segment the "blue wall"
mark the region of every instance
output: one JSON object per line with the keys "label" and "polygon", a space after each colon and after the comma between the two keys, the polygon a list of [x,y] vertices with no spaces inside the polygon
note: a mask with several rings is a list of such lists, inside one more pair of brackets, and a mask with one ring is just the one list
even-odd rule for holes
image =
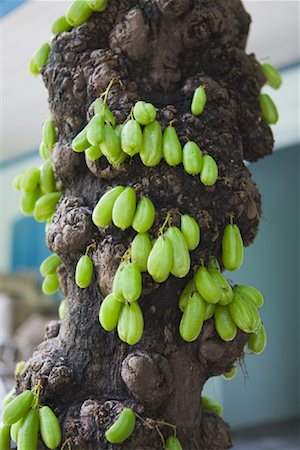
{"label": "blue wall", "polygon": [[262,291],[265,297],[265,304],[261,313],[268,335],[268,346],[261,356],[249,355],[245,361],[249,377],[246,381],[241,369],[237,378],[230,382],[222,380],[224,407],[224,417],[234,427],[250,426],[259,423],[283,420],[300,415],[299,403],[300,395],[300,343],[299,254],[299,197],[299,171],[300,165],[299,146],[275,152],[272,156],[249,166],[262,194],[264,216],[260,226],[260,231],[253,245],[246,250],[244,265],[233,279],[241,284],[252,284]]}

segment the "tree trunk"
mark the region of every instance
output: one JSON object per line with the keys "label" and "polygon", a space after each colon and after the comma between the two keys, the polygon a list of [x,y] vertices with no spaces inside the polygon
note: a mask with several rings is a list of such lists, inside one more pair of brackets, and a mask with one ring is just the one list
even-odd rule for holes
{"label": "tree trunk", "polygon": [[[261,212],[260,195],[243,160],[252,161],[271,153],[273,142],[271,131],[261,116],[258,95],[265,80],[253,55],[246,55],[245,48],[250,19],[239,0],[111,0],[104,13],[96,13],[83,25],[54,38],[48,63],[43,70],[43,78],[49,93],[49,104],[59,138],[52,155],[56,176],[63,184],[63,196],[47,232],[47,243],[50,249],[60,255],[64,266],[60,271],[62,289],[67,301],[67,315],[62,321],[48,327],[45,340],[36,350],[18,379],[18,389],[31,388],[40,380],[42,384],[42,401],[51,406],[60,418],[65,439],[82,450],[119,448],[132,450],[163,449],[160,432],[165,438],[173,432],[164,422],[176,425],[178,436],[185,450],[231,448],[229,426],[218,416],[201,409],[201,391],[207,379],[230,370],[234,362],[242,357],[247,335],[240,331],[232,342],[224,342],[217,336],[213,319],[207,320],[199,337],[194,343],[184,343],[178,331],[181,314],[177,305],[179,294],[194,272],[182,280],[172,276],[163,284],[154,283],[149,275],[143,274],[143,293],[140,303],[144,315],[145,325],[143,337],[137,345],[129,346],[120,341],[116,332],[105,332],[99,324],[98,314],[101,301],[111,290],[113,278],[121,258],[134,236],[132,228],[122,232],[112,225],[100,230],[91,221],[93,208],[106,190],[117,185],[134,186],[138,196],[147,195],[156,206],[156,220],[150,234],[155,237],[169,210],[175,226],[181,214],[189,214],[197,220],[201,228],[201,245],[191,254],[193,270],[203,260],[207,262],[212,255],[221,260],[221,238],[230,214],[234,214],[245,244],[249,246],[257,233]],[[102,93],[113,78],[117,80],[109,92],[108,104],[120,124],[127,118],[135,100],[151,101],[158,109],[158,117],[163,128],[173,119],[182,144],[192,139],[217,160],[220,176],[214,186],[206,187],[180,167],[170,167],[164,162],[153,168],[145,167],[136,156],[115,169],[103,158],[95,162],[85,162],[84,155],[72,152],[71,141],[92,116],[91,103]],[[130,406],[138,415],[136,427],[131,437],[119,446],[110,445],[103,435],[124,406]],[[76,264],[88,245],[94,240],[97,244],[90,253],[95,269],[92,285],[82,290],[73,282]],[[195,88],[205,84],[207,101],[204,112],[198,117],[190,113],[191,99]]]}

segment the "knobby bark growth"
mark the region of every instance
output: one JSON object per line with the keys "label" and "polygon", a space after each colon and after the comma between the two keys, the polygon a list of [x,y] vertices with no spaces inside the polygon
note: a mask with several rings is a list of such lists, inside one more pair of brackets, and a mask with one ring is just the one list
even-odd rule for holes
{"label": "knobby bark growth", "polygon": [[[65,439],[70,438],[71,445],[83,449],[162,449],[162,442],[154,422],[159,419],[175,424],[184,449],[228,449],[231,445],[229,426],[218,416],[201,409],[200,399],[202,388],[208,378],[229,371],[235,361],[242,357],[247,335],[240,331],[232,342],[224,342],[216,334],[213,318],[206,322],[198,339],[192,343],[183,342],[178,331],[181,314],[177,306],[178,296],[193,272],[183,280],[171,277],[160,286],[144,274],[144,291],[140,302],[145,320],[144,334],[140,342],[132,347],[122,343],[115,332],[106,333],[99,324],[98,315],[101,300],[110,292],[115,271],[134,234],[132,228],[122,232],[112,225],[104,229],[97,229],[91,219],[92,210],[105,191],[115,185],[134,186],[138,196],[147,195],[156,206],[156,221],[151,233],[154,237],[168,210],[172,211],[173,224],[178,224],[179,213],[192,215],[201,227],[201,244],[192,254],[193,268],[213,255],[221,261],[221,241],[223,231],[228,222],[228,214],[233,213],[246,246],[250,244],[257,234],[261,211],[260,194],[243,160],[254,161],[271,153],[273,142],[271,131],[261,115],[258,95],[265,81],[254,55],[246,55],[245,49],[250,19],[239,0],[111,0],[104,13],[95,13],[85,24],[55,38],[47,65],[43,68],[43,79],[48,90],[50,111],[58,131],[58,141],[52,155],[56,176],[63,184],[63,195],[47,233],[47,245],[61,257],[64,266],[60,271],[61,286],[67,301],[67,313],[63,321],[48,325],[45,342],[40,344],[18,378],[18,389],[32,388],[39,380],[42,384],[42,402],[52,407],[60,419]],[[151,101],[158,109],[158,119],[164,128],[173,119],[182,144],[192,139],[217,160],[220,176],[214,186],[206,187],[180,167],[170,167],[164,162],[153,168],[145,167],[136,156],[115,169],[103,158],[95,162],[86,162],[83,154],[72,152],[71,140],[86,124],[92,113],[90,105],[102,93],[113,78],[117,79],[109,94],[108,104],[120,124],[126,119],[135,100]],[[140,415],[134,433],[123,445],[115,446],[105,441],[104,432],[125,405],[132,408]],[[74,282],[75,265],[93,239],[97,247],[89,253],[95,266],[93,282],[87,289],[80,289]],[[200,85],[206,85],[207,102],[204,112],[196,118],[189,110],[194,89]],[[159,426],[165,438],[170,434],[170,428]]]}

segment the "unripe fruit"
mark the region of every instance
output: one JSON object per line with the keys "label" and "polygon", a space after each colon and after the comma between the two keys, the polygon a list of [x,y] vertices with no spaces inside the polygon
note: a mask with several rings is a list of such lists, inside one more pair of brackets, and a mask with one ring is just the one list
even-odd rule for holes
{"label": "unripe fruit", "polygon": [[136,192],[132,187],[128,187],[118,196],[113,206],[112,218],[114,225],[121,229],[123,231],[131,226],[133,221],[136,209]]}
{"label": "unripe fruit", "polygon": [[6,424],[11,425],[15,423],[22,418],[25,414],[30,408],[34,399],[33,391],[25,390],[19,395],[10,402],[5,408],[2,415],[3,422]]}
{"label": "unripe fruit", "polygon": [[262,294],[255,288],[251,286],[246,286],[238,285],[234,287],[233,291],[234,293],[238,293],[244,296],[254,304],[257,308],[261,308],[263,306],[264,302],[264,298]]}
{"label": "unripe fruit", "polygon": [[112,219],[112,213],[114,204],[119,195],[126,189],[122,186],[117,186],[107,192],[101,197],[93,211],[92,218],[95,225],[99,227],[106,227],[111,223]]}
{"label": "unripe fruit", "polygon": [[170,450],[182,450],[182,447],[180,442],[178,438],[174,436],[169,436],[166,441],[165,448],[165,449]]}
{"label": "unripe fruit", "polygon": [[87,139],[90,143],[91,145],[95,146],[99,146],[103,141],[105,137],[104,120],[103,116],[100,114],[96,114],[96,115],[92,117],[92,118],[86,127],[87,131]]}
{"label": "unripe fruit", "polygon": [[151,241],[148,233],[140,233],[135,236],[132,242],[131,247],[131,259],[132,263],[138,267],[141,272],[147,272],[147,263],[149,255],[151,251],[152,247]]}
{"label": "unripe fruit", "polygon": [[151,103],[147,103],[143,101],[138,101],[135,105],[133,111],[134,118],[142,125],[146,125],[154,121],[156,116],[156,109]]}
{"label": "unripe fruit", "polygon": [[266,331],[262,323],[255,333],[251,333],[249,337],[248,344],[248,346],[249,350],[256,354],[261,354],[265,349],[267,342],[267,338]]}
{"label": "unripe fruit", "polygon": [[173,265],[173,250],[171,242],[168,238],[164,236],[160,236],[155,242],[148,258],[147,264],[147,268],[148,272],[156,282],[162,283],[167,279],[169,275]]}
{"label": "unripe fruit", "polygon": [[185,341],[190,342],[196,340],[200,333],[202,328],[204,319],[205,311],[205,305],[203,300],[197,292],[193,292],[189,297],[187,301],[181,321],[179,331],[181,336]]}
{"label": "unripe fruit", "polygon": [[129,408],[124,408],[118,418],[110,428],[105,432],[105,436],[108,441],[113,444],[119,444],[123,442],[132,434],[135,427],[135,421],[136,421],[134,412]]}
{"label": "unripe fruit", "polygon": [[188,174],[195,175],[200,173],[202,169],[203,162],[203,158],[201,150],[197,144],[195,142],[189,141],[184,145],[183,150],[183,165],[185,170]]}
{"label": "unripe fruit", "polygon": [[220,305],[216,305],[215,315],[215,327],[221,339],[225,341],[232,341],[235,337],[237,333],[237,327],[231,316],[230,311],[229,313],[228,307]]}
{"label": "unripe fruit", "polygon": [[56,209],[56,206],[61,197],[61,192],[53,192],[44,195],[37,200],[33,213],[35,220],[39,222],[43,222],[47,220],[48,218],[52,216]]}
{"label": "unripe fruit", "polygon": [[122,303],[117,299],[113,293],[105,297],[102,302],[100,307],[99,314],[99,321],[101,325],[106,331],[110,331],[114,330],[117,326],[122,306]]}
{"label": "unripe fruit", "polygon": [[222,374],[222,377],[227,380],[230,380],[236,377],[237,373],[238,372],[236,367],[234,365],[231,370],[228,372]]}
{"label": "unripe fruit", "polygon": [[243,331],[247,333],[253,333],[257,331],[261,323],[259,313],[255,305],[249,300],[245,297],[239,294],[234,294],[233,300],[228,306],[232,318],[238,327]]}
{"label": "unripe fruit", "polygon": [[194,279],[191,279],[184,288],[180,295],[178,303],[179,308],[183,313],[185,309],[189,298],[193,292],[196,292],[196,288],[195,286]]}
{"label": "unripe fruit", "polygon": [[121,147],[124,152],[129,155],[133,156],[138,153],[141,149],[143,144],[143,135],[140,124],[136,120],[132,119],[125,123],[126,124],[122,127],[121,136]]}
{"label": "unripe fruit", "polygon": [[271,98],[268,94],[260,94],[259,96],[259,100],[261,108],[262,115],[268,124],[275,124],[278,122],[279,116],[277,108],[275,104]]}
{"label": "unripe fruit", "polygon": [[39,415],[36,409],[30,409],[27,413],[22,422],[19,428],[18,433],[18,450],[33,450],[37,449],[37,445],[39,428]]}
{"label": "unripe fruit", "polygon": [[102,12],[106,9],[108,2],[108,0],[86,0],[90,8],[94,11],[98,12]]}
{"label": "unripe fruit", "polygon": [[203,112],[206,102],[207,99],[205,90],[204,86],[199,86],[201,87],[196,88],[194,92],[191,106],[191,110],[194,115],[199,115]]}
{"label": "unripe fruit", "polygon": [[176,132],[175,128],[169,125],[164,131],[162,144],[163,156],[168,165],[175,166],[179,165],[182,161],[182,147],[179,139]]}
{"label": "unripe fruit", "polygon": [[93,263],[91,259],[88,255],[82,255],[79,260],[76,266],[75,279],[76,284],[81,288],[87,288],[90,284],[92,279],[93,273]]}
{"label": "unripe fruit", "polygon": [[130,304],[123,304],[122,307],[117,327],[118,335],[120,339],[130,345],[135,345],[141,338],[143,333],[144,325],[144,321],[142,311],[138,303],[139,302],[134,302]]}
{"label": "unripe fruit", "polygon": [[223,412],[223,408],[222,407],[218,402],[213,399],[206,396],[201,396],[201,398],[202,408],[210,411],[220,416],[221,416]]}
{"label": "unripe fruit", "polygon": [[42,133],[42,140],[47,149],[51,152],[54,146],[57,141],[57,136],[55,126],[54,127],[54,122],[52,118],[47,118],[43,124]]}
{"label": "unripe fruit", "polygon": [[144,233],[148,231],[152,226],[154,222],[155,218],[155,208],[151,200],[147,197],[142,197],[139,201],[137,207],[136,212],[133,219],[132,225],[133,229],[139,233]]}
{"label": "unripe fruit", "polygon": [[54,35],[56,35],[62,32],[67,32],[71,30],[72,28],[72,26],[67,21],[65,16],[60,16],[52,25],[52,26],[51,30]]}
{"label": "unripe fruit", "polygon": [[26,192],[33,192],[37,187],[40,181],[40,169],[39,169],[35,167],[31,167],[24,172],[20,185],[22,190]]}
{"label": "unripe fruit", "polygon": [[225,228],[222,239],[222,257],[224,266],[227,270],[234,271],[239,269],[242,264],[243,260],[244,251],[243,242],[238,226],[234,224],[228,224]]}
{"label": "unripe fruit", "polygon": [[93,12],[85,0],[74,0],[73,2],[67,11],[66,16],[67,21],[72,27],[76,26],[76,27],[81,25],[89,19]]}
{"label": "unripe fruit", "polygon": [[186,215],[181,216],[181,231],[184,237],[187,244],[188,249],[191,251],[195,249],[196,249],[200,242],[200,229],[198,224],[194,218],[186,214]]}
{"label": "unripe fruit", "polygon": [[60,444],[61,440],[61,430],[60,425],[56,416],[49,406],[44,406],[39,409],[39,416],[40,432],[44,443],[49,449],[53,450],[57,448]]}
{"label": "unripe fruit", "polygon": [[233,295],[233,291],[231,287],[227,281],[219,271],[220,270],[208,268],[208,271],[217,285],[220,287],[221,292],[221,296],[219,300],[219,304],[223,305],[227,305],[228,304],[232,301]]}
{"label": "unripe fruit", "polygon": [[173,263],[171,269],[171,274],[179,278],[185,277],[188,273],[190,269],[190,256],[189,252],[188,247],[184,238],[184,237],[179,228],[175,227],[170,227],[165,234],[166,238],[170,240],[172,246],[173,254]]}
{"label": "unripe fruit", "polygon": [[161,160],[163,155],[162,150],[162,132],[161,127],[158,121],[155,121],[147,125],[146,125],[143,131],[143,144],[140,153],[140,157],[142,161],[145,166],[152,167],[158,165]]}
{"label": "unripe fruit", "polygon": [[42,292],[46,295],[51,295],[55,293],[59,288],[60,286],[58,276],[56,272],[46,276],[42,284]]}
{"label": "unripe fruit", "polygon": [[131,303],[136,301],[140,297],[142,290],[142,278],[141,273],[139,269],[136,265],[132,263],[128,263],[124,268],[123,272],[122,289],[123,296],[125,300]]}
{"label": "unripe fruit", "polygon": [[82,152],[88,149],[91,145],[87,138],[87,128],[86,126],[83,130],[78,133],[72,141],[72,149],[76,152]]}
{"label": "unripe fruit", "polygon": [[195,282],[197,290],[206,302],[215,304],[220,300],[221,296],[221,290],[219,286],[215,281],[206,268],[203,266],[198,269],[198,270],[195,276]]}
{"label": "unripe fruit", "polygon": [[11,449],[10,444],[10,429],[11,429],[10,425],[4,424],[0,424],[0,450],[9,450]]}
{"label": "unripe fruit", "polygon": [[57,254],[53,253],[44,260],[41,264],[39,268],[40,274],[44,277],[55,272],[58,267],[61,263],[61,259],[60,258]]}
{"label": "unripe fruit", "polygon": [[200,175],[200,179],[202,183],[206,186],[210,186],[214,185],[217,180],[218,176],[218,167],[214,158],[209,155],[205,155],[203,158],[203,162],[201,171]]}
{"label": "unripe fruit", "polygon": [[40,187],[43,193],[45,194],[50,193],[56,190],[56,182],[53,169],[51,159],[47,159],[43,164],[40,169]]}

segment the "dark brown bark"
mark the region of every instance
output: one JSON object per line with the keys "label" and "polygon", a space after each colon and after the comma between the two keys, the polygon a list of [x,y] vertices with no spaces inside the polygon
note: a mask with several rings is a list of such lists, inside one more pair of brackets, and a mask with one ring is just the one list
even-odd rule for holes
{"label": "dark brown bark", "polygon": [[[183,280],[171,277],[161,286],[144,274],[144,291],[140,302],[145,320],[145,330],[141,341],[132,347],[121,342],[115,332],[107,333],[99,326],[98,313],[102,298],[110,292],[115,271],[134,234],[131,229],[123,233],[112,225],[105,229],[98,229],[92,224],[91,213],[101,195],[109,188],[119,184],[135,187],[138,196],[145,194],[151,198],[157,210],[155,226],[151,232],[154,236],[170,208],[174,224],[178,222],[179,212],[189,214],[196,218],[202,230],[201,245],[192,255],[193,268],[211,256],[221,257],[221,237],[229,215],[233,213],[246,245],[251,243],[257,233],[261,211],[260,194],[243,161],[247,159],[253,161],[271,153],[273,142],[271,131],[261,116],[258,95],[265,80],[253,55],[247,55],[244,50],[250,21],[239,0],[110,0],[106,12],[92,16],[88,23],[54,38],[48,63],[42,73],[49,94],[50,109],[58,131],[59,139],[52,156],[57,178],[62,182],[64,194],[47,233],[47,243],[50,249],[60,255],[65,267],[60,273],[62,287],[68,306],[65,319],[48,327],[45,341],[37,349],[18,379],[18,389],[34,386],[39,379],[43,384],[42,400],[54,408],[63,426],[64,437],[83,450],[116,448],[105,440],[104,432],[125,404],[133,407],[140,417],[132,437],[119,447],[125,449],[159,449],[164,448],[154,422],[160,419],[175,424],[184,449],[225,449],[231,446],[228,425],[218,416],[201,409],[200,399],[202,388],[208,378],[227,372],[242,355],[247,336],[240,331],[233,342],[224,343],[216,334],[213,319],[206,322],[199,338],[194,343],[186,343],[179,337],[178,328],[181,315],[177,305],[179,293],[192,275]],[[99,94],[105,90],[112,78],[118,79],[109,94],[108,103],[119,123],[126,118],[134,102],[140,99],[153,102],[159,109],[159,120],[164,127],[173,118],[182,143],[192,139],[216,159],[219,167],[219,178],[214,187],[204,187],[197,177],[191,177],[180,167],[172,168],[162,162],[155,168],[144,167],[137,156],[117,168],[112,167],[103,160],[86,164],[84,156],[71,151],[71,140],[85,125],[91,114],[91,104]],[[97,246],[91,253],[95,268],[93,282],[89,288],[82,290],[74,284],[74,273],[77,260],[94,239]],[[193,90],[200,84],[205,84],[208,100],[204,112],[198,118],[189,113]],[[160,424],[160,430],[166,438],[172,431]]]}

